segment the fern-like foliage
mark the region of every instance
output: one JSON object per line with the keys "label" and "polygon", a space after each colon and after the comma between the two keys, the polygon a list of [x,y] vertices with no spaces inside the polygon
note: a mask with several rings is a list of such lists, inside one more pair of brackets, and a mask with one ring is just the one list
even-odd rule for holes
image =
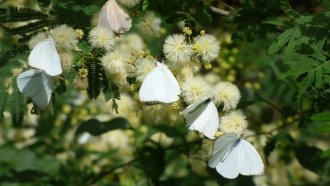
{"label": "fern-like foliage", "polygon": [[285,78],[289,76],[294,76],[297,81],[299,90],[298,91],[297,98],[299,99],[303,98],[306,94],[310,93],[314,90],[323,89],[327,88],[330,84],[329,47],[328,41],[330,36],[330,22],[323,22],[330,19],[330,12],[327,12],[310,15],[309,14],[301,15],[293,10],[287,10],[286,13],[288,12],[292,19],[291,22],[294,24],[287,24],[287,20],[275,18],[275,19],[266,21],[267,24],[273,24],[284,29],[285,29],[270,46],[268,52],[269,54],[274,55],[284,48],[284,51],[286,55],[284,61],[288,68],[288,71],[282,73],[280,77]]}
{"label": "fern-like foliage", "polygon": [[48,15],[40,11],[28,8],[22,8],[10,7],[8,8],[1,8],[0,11],[0,22],[4,23],[7,22],[17,22],[34,20],[41,19],[47,19],[48,17]]}
{"label": "fern-like foliage", "polygon": [[0,96],[1,94],[0,99],[0,123],[3,119],[3,112],[5,111],[7,103],[8,98],[8,94],[6,90],[6,88],[2,83],[0,86]]}
{"label": "fern-like foliage", "polygon": [[21,95],[16,87],[10,97],[10,110],[12,122],[15,127],[20,127],[22,124],[25,112],[26,112],[25,100],[22,94]]}

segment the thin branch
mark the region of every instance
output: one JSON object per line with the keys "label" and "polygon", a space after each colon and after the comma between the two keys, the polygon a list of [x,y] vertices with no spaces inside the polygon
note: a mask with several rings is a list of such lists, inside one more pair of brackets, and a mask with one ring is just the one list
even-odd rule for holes
{"label": "thin branch", "polygon": [[263,97],[259,94],[257,94],[257,95],[260,100],[261,101],[266,103],[271,106],[274,110],[278,111],[281,115],[283,115],[283,111],[278,107],[274,104],[265,98]]}
{"label": "thin branch", "polygon": [[229,8],[234,11],[235,9],[235,8],[226,3],[221,0],[218,0],[219,2]]}
{"label": "thin branch", "polygon": [[279,130],[290,126],[300,120],[298,119],[296,119],[289,123],[285,123],[280,126],[277,127],[266,132],[262,132],[247,136],[245,138],[253,137],[261,135],[270,135],[274,132],[279,131]]}
{"label": "thin branch", "polygon": [[110,169],[106,171],[102,172],[98,175],[91,181],[87,184],[89,185],[92,185],[96,183],[104,177],[116,170],[123,167],[128,166],[137,161],[139,159],[134,159],[132,160],[127,162],[113,167]]}

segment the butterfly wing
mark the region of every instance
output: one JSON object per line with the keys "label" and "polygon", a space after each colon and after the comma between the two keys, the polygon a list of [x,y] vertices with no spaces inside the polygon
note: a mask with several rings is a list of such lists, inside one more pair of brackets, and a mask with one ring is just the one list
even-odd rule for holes
{"label": "butterfly wing", "polygon": [[219,119],[218,112],[216,107],[212,101],[211,100],[208,104],[206,110],[205,108],[205,112],[209,113],[209,118],[206,123],[205,121],[205,126],[201,132],[207,137],[211,139],[214,139],[214,137],[217,131],[218,131],[219,125]]}
{"label": "butterfly wing", "polygon": [[123,33],[127,31],[131,28],[132,24],[132,21],[129,15],[120,7],[119,6],[117,3],[114,3],[114,5],[116,17],[119,23],[120,27],[117,31],[117,33]]}
{"label": "butterfly wing", "polygon": [[259,175],[263,174],[264,170],[264,165],[262,160],[260,156],[254,147],[247,141],[243,139],[242,139],[240,143],[241,144],[238,144],[237,148],[239,148],[242,158],[240,160],[240,173],[243,175]]}
{"label": "butterfly wing", "polygon": [[38,43],[32,50],[28,58],[29,64],[29,66],[42,70],[44,70],[47,74],[51,76],[55,76],[61,74],[62,72],[61,64],[59,55],[58,54],[55,46],[55,42],[50,38],[47,39]]}
{"label": "butterfly wing", "polygon": [[232,149],[238,138],[236,134],[232,133],[227,133],[222,135],[217,139],[216,140],[214,144],[213,151],[212,155],[208,163],[208,166],[212,168],[214,168],[222,161],[228,156]]}
{"label": "butterfly wing", "polygon": [[52,77],[47,75],[47,74],[40,70],[35,69],[31,69],[20,74],[17,78],[17,85],[19,89],[20,92],[31,98],[34,103],[41,109],[45,109],[49,103],[51,97],[53,84]]}
{"label": "butterfly wing", "polygon": [[202,133],[207,137],[214,140],[214,136],[218,129],[219,123],[219,118],[217,109],[213,102],[208,98],[206,99],[204,98],[202,102],[198,102],[193,104],[181,113],[185,118],[190,130],[196,130]]}
{"label": "butterfly wing", "polygon": [[128,14],[123,10],[119,6],[115,1],[111,0],[110,0],[102,7],[98,21],[98,26],[104,27],[117,33],[123,33],[127,31],[131,28],[132,24],[131,25],[132,21]]}
{"label": "butterfly wing", "polygon": [[165,98],[166,96],[166,90],[164,84],[162,83],[163,81],[163,77],[161,71],[161,70],[157,65],[152,71],[148,73],[143,82],[139,91],[139,97],[140,101],[145,102],[162,102],[161,100]]}
{"label": "butterfly wing", "polygon": [[168,70],[166,66],[162,64],[158,64],[157,67],[152,70],[145,78],[140,89],[139,93],[139,97],[141,101],[146,102],[156,102],[169,103],[177,101],[179,99],[178,95],[180,94],[180,89],[177,82],[172,73]]}
{"label": "butterfly wing", "polygon": [[229,179],[233,179],[237,177],[239,175],[240,171],[240,164],[239,164],[241,156],[241,152],[239,148],[235,147],[233,147],[232,150],[228,150],[230,151],[227,157],[225,157],[225,159],[220,161],[218,165],[216,167],[217,172],[224,177]]}
{"label": "butterfly wing", "polygon": [[[163,82],[160,82],[164,84],[166,92],[166,97],[160,102],[167,103],[171,103],[177,101],[179,98],[180,93],[181,95],[181,91],[178,83],[176,79],[169,69],[168,69],[166,65],[162,64],[158,64],[158,65],[161,70],[163,78]],[[158,83],[160,83],[159,81]]]}
{"label": "butterfly wing", "polygon": [[185,117],[187,115],[195,110],[196,110],[197,106],[198,108],[202,103],[207,102],[211,99],[209,97],[205,97],[201,99],[194,103],[190,105],[184,110],[180,113],[181,115]]}

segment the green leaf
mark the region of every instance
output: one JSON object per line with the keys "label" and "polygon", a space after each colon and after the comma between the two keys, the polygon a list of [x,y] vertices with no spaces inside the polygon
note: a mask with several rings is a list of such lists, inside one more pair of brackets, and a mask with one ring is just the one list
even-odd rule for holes
{"label": "green leaf", "polygon": [[46,156],[41,158],[40,159],[39,157],[35,163],[36,169],[41,172],[45,173],[52,176],[57,176],[59,174],[60,168],[60,164],[56,158],[50,156]]}
{"label": "green leaf", "polygon": [[311,115],[311,118],[309,118],[313,121],[319,121],[321,122],[330,121],[330,112],[321,112],[323,113],[318,113]]}
{"label": "green leaf", "polygon": [[330,149],[323,151],[321,155],[322,158],[329,158],[330,156]]}
{"label": "green leaf", "polygon": [[29,23],[25,25],[9,29],[6,31],[12,34],[24,34],[38,31],[42,29],[44,27],[49,25],[50,21],[50,20],[45,19],[34,22],[30,23]]}
{"label": "green leaf", "polygon": [[145,11],[148,9],[149,5],[149,1],[147,0],[143,0],[142,6],[142,10]]}
{"label": "green leaf", "polygon": [[291,25],[289,21],[286,18],[282,17],[277,17],[273,18],[267,19],[268,20],[261,22],[265,24],[270,24],[272,25],[285,27]]}
{"label": "green leaf", "polygon": [[330,125],[328,122],[327,124],[323,124],[316,127],[316,131],[319,133],[321,133],[330,132]]}
{"label": "green leaf", "polygon": [[165,150],[160,147],[157,148],[145,146],[139,151],[139,160],[142,167],[147,176],[151,178],[154,184],[155,185],[159,185],[159,178],[163,173],[165,169]]}
{"label": "green leaf", "polygon": [[196,21],[197,19],[197,22],[203,25],[210,24],[212,21],[212,17],[209,12],[207,8],[205,7],[200,7],[192,16]]}
{"label": "green leaf", "polygon": [[18,90],[15,90],[10,97],[10,108],[11,118],[12,122],[15,127],[19,127],[21,126],[23,121],[24,115],[26,108],[24,99],[23,95],[18,92]]}
{"label": "green leaf", "polygon": [[316,147],[308,146],[306,144],[302,144],[295,147],[294,148],[295,155],[301,165],[307,169],[308,169],[319,174],[323,166],[326,162],[326,159],[322,159],[321,157],[322,151]]}
{"label": "green leaf", "polygon": [[87,15],[88,15],[92,16],[98,12],[99,8],[99,7],[95,5],[91,5],[83,8],[83,12]]}
{"label": "green leaf", "polygon": [[95,61],[91,60],[89,60],[86,65],[87,65],[88,73],[87,78],[88,76],[88,85],[87,92],[90,98],[92,99],[96,99],[99,95],[102,87],[101,86],[101,81],[102,77],[99,72],[100,65]]}
{"label": "green leaf", "polygon": [[5,111],[7,103],[8,93],[7,94],[6,89],[5,87],[0,85],[1,90],[0,91],[0,122],[2,122],[3,118],[3,112]]}
{"label": "green leaf", "polygon": [[272,43],[268,50],[268,52],[270,55],[274,55],[275,54],[290,40],[292,36],[295,31],[294,29],[288,29],[277,37],[276,41]]}
{"label": "green leaf", "polygon": [[119,117],[106,122],[100,122],[100,121],[96,119],[92,119],[85,121],[79,125],[79,126],[76,131],[76,134],[80,134],[84,132],[87,132],[95,136],[105,133],[112,130],[123,129],[129,129],[131,125],[127,119]]}
{"label": "green leaf", "polygon": [[176,14],[166,19],[166,23],[170,24],[177,23],[182,21],[187,20],[189,19],[187,15],[185,14]]}
{"label": "green leaf", "polygon": [[277,136],[275,136],[273,137],[268,139],[265,146],[263,150],[265,155],[267,164],[269,163],[268,158],[270,154],[275,148],[275,147],[277,140]]}
{"label": "green leaf", "polygon": [[315,79],[315,72],[309,72],[307,76],[303,81],[303,82],[299,84],[299,89],[297,97],[300,98],[302,98],[309,87],[311,86]]}

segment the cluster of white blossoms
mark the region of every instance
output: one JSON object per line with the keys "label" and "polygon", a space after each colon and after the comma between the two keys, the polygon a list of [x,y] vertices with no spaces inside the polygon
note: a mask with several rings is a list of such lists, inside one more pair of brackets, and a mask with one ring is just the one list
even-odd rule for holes
{"label": "cluster of white blossoms", "polygon": [[97,48],[103,48],[109,51],[114,47],[114,33],[102,27],[95,27],[89,32],[89,36],[88,38],[90,43],[92,47]]}
{"label": "cluster of white blossoms", "polygon": [[149,11],[145,13],[145,15],[140,20],[137,24],[136,26],[140,33],[147,38],[149,38],[153,36],[159,36],[161,31],[161,20],[160,18],[156,16],[154,12]]}
{"label": "cluster of white blossoms", "polygon": [[175,35],[171,35],[166,38],[164,46],[164,54],[166,58],[169,62],[178,63],[182,63],[191,61],[193,53],[192,46],[192,45],[187,42],[185,36],[181,34],[173,34]]}
{"label": "cluster of white blossoms", "polygon": [[183,31],[186,34],[174,34],[167,37],[165,41],[164,48],[164,53],[167,60],[174,63],[181,63],[188,62],[192,60],[197,62],[206,63],[210,63],[218,57],[220,50],[220,44],[216,37],[210,34],[206,34],[203,32],[199,35],[193,38],[189,36],[193,33],[189,28],[185,27]]}

